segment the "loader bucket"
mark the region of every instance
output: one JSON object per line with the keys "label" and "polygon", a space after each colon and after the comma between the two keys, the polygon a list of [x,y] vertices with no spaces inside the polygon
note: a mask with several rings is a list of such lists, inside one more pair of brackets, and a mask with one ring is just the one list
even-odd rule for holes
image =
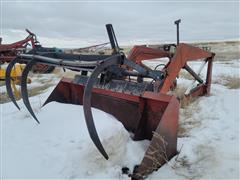
{"label": "loader bucket", "polygon": [[[108,84],[108,88],[95,84],[92,90],[92,97],[91,101],[92,106],[112,115],[122,122],[122,123],[126,129],[134,134],[133,140],[142,140],[147,139],[151,141],[149,146],[141,163],[135,170],[132,176],[133,177],[138,179],[144,177],[160,167],[170,159],[177,153],[177,130],[178,124],[179,102],[175,97],[164,94],[160,94],[147,91],[141,92],[139,83],[136,87],[132,84],[124,85],[124,90],[115,86],[113,81],[111,85]],[[63,78],[55,88],[46,101],[44,105],[52,101],[56,101],[62,103],[66,103],[79,105],[83,104],[84,87],[88,78],[87,76],[76,76],[75,79],[67,78]],[[117,86],[122,83],[116,82]]]}

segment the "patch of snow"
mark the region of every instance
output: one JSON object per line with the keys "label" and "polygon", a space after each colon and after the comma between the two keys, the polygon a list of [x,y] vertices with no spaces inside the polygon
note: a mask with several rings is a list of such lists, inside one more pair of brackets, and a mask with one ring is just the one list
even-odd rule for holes
{"label": "patch of snow", "polygon": [[103,144],[110,158],[107,162],[98,151],[92,142],[88,134],[84,119],[82,106],[64,104],[53,102],[48,104],[40,110],[38,107],[42,104],[39,100],[43,101],[49,92],[39,97],[30,98],[33,108],[42,124],[37,125],[24,108],[22,103],[19,100],[18,102],[23,110],[20,112],[10,103],[3,104],[3,125],[2,129],[3,143],[2,151],[3,155],[3,178],[10,178],[79,178],[83,177],[100,178],[113,178],[124,177],[121,173],[121,167],[126,166],[133,167],[140,162],[149,143],[148,141],[135,142],[131,140],[129,133],[125,129],[122,124],[113,117],[97,109],[93,109],[93,114],[95,119],[96,127]]}
{"label": "patch of snow", "polygon": [[[129,179],[126,175],[122,175],[121,168],[125,166],[129,167],[131,172],[135,165],[140,163],[149,144],[149,141],[133,141],[123,125],[112,116],[94,108],[93,113],[98,133],[105,149],[111,158],[107,161],[102,157],[92,142],[87,131],[83,114],[82,106],[63,104],[53,102],[40,109],[40,107],[54,88],[55,87],[51,87],[42,94],[30,98],[31,103],[35,112],[41,123],[40,126],[36,124],[24,107],[22,101],[18,101],[21,108],[20,112],[16,109],[12,103],[7,103],[1,104],[2,112],[1,126],[2,143],[2,179],[11,178],[31,179],[36,178],[52,178],[59,179],[94,178]],[[180,154],[176,156],[161,168],[149,176],[149,179],[211,179],[215,178],[230,179],[239,179],[239,173],[239,101],[240,89],[228,89],[224,86],[217,84],[213,84],[210,97],[201,97],[193,103],[184,109],[180,109],[180,114],[179,127],[185,129],[184,135],[178,137],[178,147]],[[215,62],[213,66],[213,79],[221,78],[221,75],[234,76],[239,76],[239,60],[234,60],[227,63],[219,62]],[[183,78],[179,78],[177,83],[183,86],[188,85],[191,81]],[[51,79],[51,76],[38,77],[41,78]],[[194,69],[198,62],[196,62],[191,65]],[[33,86],[42,85],[38,81]],[[160,62],[154,61],[152,66]],[[205,68],[201,74],[205,74]]]}
{"label": "patch of snow", "polygon": [[[239,122],[240,117],[239,112],[239,98],[240,90],[228,90],[227,88],[220,85],[213,85],[212,92],[210,97],[200,97],[197,101],[190,105],[189,109],[181,109],[180,124],[185,124],[184,128],[187,128],[187,136],[178,138],[178,147],[181,153],[149,177],[153,178],[163,178],[192,179],[196,178],[207,179],[213,179],[217,178],[226,179],[237,179],[239,176]],[[189,111],[193,111],[190,118],[187,116],[185,111]],[[191,125],[189,129],[187,125]]]}

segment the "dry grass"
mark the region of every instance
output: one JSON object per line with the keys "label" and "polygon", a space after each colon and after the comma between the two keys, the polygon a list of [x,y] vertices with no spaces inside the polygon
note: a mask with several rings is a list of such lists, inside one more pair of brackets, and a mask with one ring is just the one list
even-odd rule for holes
{"label": "dry grass", "polygon": [[[63,72],[61,69],[62,68],[56,68],[54,71],[54,77],[48,74],[47,75],[39,73],[30,73],[29,76],[31,80],[31,82],[35,82],[39,83],[39,85],[34,87],[31,87],[31,85],[27,85],[29,86],[28,91],[29,97],[31,97],[42,93],[42,92],[55,84],[54,82],[54,78],[57,77],[61,78],[60,77],[62,76]],[[10,100],[8,96],[6,91],[0,93],[0,104],[10,102]],[[5,86],[5,81],[0,81],[0,86]],[[68,75],[69,77],[71,72],[71,71],[67,71]],[[17,86],[17,88],[20,92],[20,86]],[[18,100],[22,97],[18,97],[20,98],[15,98]],[[16,84],[19,85],[19,83]],[[21,96],[21,93],[20,94]]]}
{"label": "dry grass", "polygon": [[[30,97],[40,94],[45,90],[49,88],[49,87],[53,85],[51,82],[52,81],[50,81],[42,83],[42,85],[37,87],[32,88],[28,90],[29,97]],[[5,103],[10,102],[10,98],[8,96],[6,92],[2,92],[4,93],[0,93],[0,104],[1,104]],[[16,100],[18,100],[22,97],[18,97],[20,98],[16,98]]]}
{"label": "dry grass", "polygon": [[227,61],[235,59],[239,59],[240,57],[239,46],[240,48],[240,41],[225,41],[221,42],[209,42],[199,43],[195,43],[193,44],[199,47],[206,46],[211,48],[211,51],[215,53],[216,54],[214,60],[215,61]]}
{"label": "dry grass", "polygon": [[66,77],[73,78],[76,74],[80,74],[77,72],[71,71],[67,70],[69,71],[64,72],[64,77]]}
{"label": "dry grass", "polygon": [[0,86],[5,86],[5,81],[0,81]]}
{"label": "dry grass", "polygon": [[194,78],[191,74],[186,71],[180,71],[180,72],[179,76],[185,79],[190,80],[194,80]]}
{"label": "dry grass", "polygon": [[216,61],[227,61],[235,59],[239,59],[240,57],[240,52],[239,54],[238,49],[235,50],[238,52],[216,52],[216,55],[214,59]]}
{"label": "dry grass", "polygon": [[212,145],[208,143],[203,143],[205,144],[200,144],[196,147],[193,150],[193,152],[196,156],[197,157],[193,159],[189,159],[188,156],[185,155],[181,157],[177,156],[174,160],[175,160],[174,164],[171,166],[177,175],[184,177],[184,179],[188,179],[190,180],[197,179],[201,179],[203,175],[206,171],[206,169],[202,169],[204,163],[207,161],[212,165],[215,165],[216,163],[216,159],[214,149]]}
{"label": "dry grass", "polygon": [[171,94],[177,96],[180,101],[180,106],[181,108],[185,108],[191,104],[191,103],[195,102],[198,98],[196,97],[194,98],[190,97],[186,98],[185,94],[184,94],[187,88],[182,86],[177,86],[175,90],[174,88],[174,91],[171,92]]}
{"label": "dry grass", "polygon": [[180,99],[182,99],[187,88],[182,86],[178,86],[172,91],[172,95],[173,94],[179,98]]}
{"label": "dry grass", "polygon": [[176,158],[175,161],[176,161],[174,165],[171,167],[174,169],[176,169],[180,167],[182,168],[183,167],[190,168],[191,165],[187,157],[185,156],[184,156],[180,158]]}
{"label": "dry grass", "polygon": [[212,82],[214,83],[220,84],[226,86],[230,89],[239,89],[240,87],[240,78],[237,76],[229,76],[224,75],[220,76],[217,80],[215,80]]}
{"label": "dry grass", "polygon": [[197,163],[190,162],[187,156],[182,156],[184,157],[176,158],[175,159],[175,163],[172,167],[171,165],[172,168],[178,176],[180,176],[187,180],[199,179],[202,177],[202,173],[201,175],[198,171],[192,171],[193,167],[194,169],[195,164],[199,164]]}
{"label": "dry grass", "polygon": [[[152,142],[149,147],[144,157],[145,161],[147,160],[148,163],[151,162],[149,166],[149,164],[147,165],[143,164],[143,166],[146,166],[142,173],[141,171],[140,171],[136,173],[137,177],[141,177],[143,173],[144,174],[148,174],[159,169],[163,164],[168,163],[167,147],[168,143],[167,143],[162,135],[157,132],[153,132],[153,135]],[[153,142],[154,140],[154,144]]]}
{"label": "dry grass", "polygon": [[195,114],[198,112],[199,112],[199,108],[198,103],[200,102],[197,98],[195,99],[191,99],[187,106],[182,107],[180,110],[180,118],[178,130],[178,137],[188,137],[191,130],[192,129],[200,126],[201,124],[201,120],[195,118],[194,115]]}
{"label": "dry grass", "polygon": [[41,93],[45,90],[52,86],[53,84],[50,82],[46,83],[45,83],[38,87],[33,87],[35,88],[30,89],[28,93],[29,93],[29,97],[31,97],[37,95]]}
{"label": "dry grass", "polygon": [[200,127],[201,123],[200,121],[194,118],[189,118],[191,119],[187,119],[182,122],[179,122],[178,131],[178,137],[188,137],[190,136],[189,133],[191,130],[192,129],[199,127]]}
{"label": "dry grass", "polygon": [[236,89],[240,88],[240,78],[236,77],[233,77],[229,78],[229,77],[225,80],[227,80],[225,84],[225,86],[226,86],[231,89]]}
{"label": "dry grass", "polygon": [[179,122],[178,128],[178,132],[177,133],[179,138],[185,137],[189,137],[188,130],[185,125],[186,124],[180,123]]}
{"label": "dry grass", "polygon": [[6,103],[11,101],[10,100],[6,92],[2,92],[4,93],[0,93],[0,104]]}

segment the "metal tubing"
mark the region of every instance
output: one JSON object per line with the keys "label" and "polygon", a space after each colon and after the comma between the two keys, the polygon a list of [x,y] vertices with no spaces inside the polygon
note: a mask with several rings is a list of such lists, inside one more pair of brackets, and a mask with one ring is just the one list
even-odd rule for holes
{"label": "metal tubing", "polygon": [[181,19],[179,19],[174,22],[177,28],[177,45],[179,45],[179,40],[180,42],[179,37],[179,25],[181,21]]}
{"label": "metal tubing", "polygon": [[112,24],[107,24],[106,27],[110,42],[111,46],[114,51],[114,53],[115,53],[119,52],[119,48],[116,37],[114,31],[113,26],[112,28]]}
{"label": "metal tubing", "polygon": [[201,69],[200,67],[198,74],[195,73],[191,67],[186,64],[185,63],[184,69],[192,75],[199,83],[203,83],[204,82],[200,77],[199,75],[202,69],[206,63],[206,62],[205,60],[202,67],[201,65]]}

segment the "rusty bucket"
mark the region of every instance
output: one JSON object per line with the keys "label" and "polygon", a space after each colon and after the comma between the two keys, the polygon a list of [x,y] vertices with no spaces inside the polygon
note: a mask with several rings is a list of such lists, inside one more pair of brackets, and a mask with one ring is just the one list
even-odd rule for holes
{"label": "rusty bucket", "polygon": [[[142,94],[137,94],[137,92],[126,90],[133,87],[133,84],[125,86],[125,91],[117,90],[119,88],[111,88],[111,85],[108,85],[108,89],[105,87],[101,87],[96,84],[92,91],[92,106],[112,115],[121,122],[128,131],[134,133],[133,139],[137,141],[146,139],[150,140],[150,144],[140,165],[134,170],[132,177],[138,179],[144,177],[159,168],[177,153],[177,135],[179,107],[179,101],[174,96],[146,91]],[[63,78],[55,88],[46,101],[44,105],[53,101],[72,104],[81,105],[83,104],[83,99],[84,89],[87,77],[81,76],[75,79],[67,78]],[[119,82],[117,82],[118,86]]]}

